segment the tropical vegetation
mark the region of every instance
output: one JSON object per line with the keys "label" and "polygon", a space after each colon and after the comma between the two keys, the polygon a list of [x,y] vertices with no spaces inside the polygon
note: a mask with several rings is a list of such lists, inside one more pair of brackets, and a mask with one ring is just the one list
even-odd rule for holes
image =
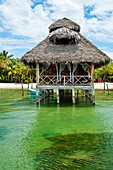
{"label": "tropical vegetation", "polygon": [[108,64],[107,65],[95,70],[94,75],[94,81],[101,82],[113,82],[113,62],[112,62]]}
{"label": "tropical vegetation", "polygon": [[21,59],[15,58],[13,58],[13,55],[8,55],[10,54],[6,51],[4,49],[1,53],[0,51],[0,82],[18,83],[27,83],[35,81],[33,78],[36,76],[32,76],[35,74],[35,70],[34,69],[24,65],[20,60]]}

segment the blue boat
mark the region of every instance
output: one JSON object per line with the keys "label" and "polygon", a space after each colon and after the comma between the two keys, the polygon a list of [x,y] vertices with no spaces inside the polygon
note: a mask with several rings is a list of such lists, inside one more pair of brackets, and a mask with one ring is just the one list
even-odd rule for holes
{"label": "blue boat", "polygon": [[[34,89],[29,89],[30,95],[36,95],[36,90]],[[42,93],[38,92],[38,96],[42,95],[40,94]]]}
{"label": "blue boat", "polygon": [[29,89],[30,94],[32,95],[36,95],[36,90],[34,89]]}

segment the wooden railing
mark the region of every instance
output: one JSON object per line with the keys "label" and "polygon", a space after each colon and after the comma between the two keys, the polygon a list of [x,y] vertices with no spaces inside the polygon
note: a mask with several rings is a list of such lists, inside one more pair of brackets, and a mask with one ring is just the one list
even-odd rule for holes
{"label": "wooden railing", "polygon": [[71,79],[70,76],[64,76],[64,75],[58,78],[56,77],[58,76],[50,75],[44,75],[40,77],[39,82],[40,85],[65,85],[63,86],[68,85],[91,85],[91,76],[81,75],[75,76],[74,75]]}

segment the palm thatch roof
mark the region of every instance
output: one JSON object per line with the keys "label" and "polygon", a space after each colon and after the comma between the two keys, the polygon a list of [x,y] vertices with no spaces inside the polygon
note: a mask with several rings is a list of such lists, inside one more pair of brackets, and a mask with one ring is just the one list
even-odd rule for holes
{"label": "palm thatch roof", "polygon": [[72,45],[72,43],[77,43],[79,41],[80,37],[78,34],[77,32],[76,34],[76,32],[65,27],[61,27],[63,28],[60,28],[50,33],[49,36],[50,41],[54,42],[54,43],[58,44],[58,41],[61,45],[62,43],[61,39],[62,40],[65,40],[64,43],[65,44],[66,43],[67,45],[67,41],[66,40],[71,40],[69,41]]}
{"label": "palm thatch roof", "polygon": [[65,27],[75,31],[78,32],[80,31],[80,26],[76,23],[66,18],[62,18],[64,19],[60,19],[55,22],[49,26],[49,32],[51,32],[59,28]]}
{"label": "palm thatch roof", "polygon": [[50,31],[48,32],[50,32],[47,38],[46,38],[35,47],[26,53],[21,59],[21,61],[28,65],[30,64],[34,64],[37,62],[41,63],[45,62],[54,63],[58,63],[62,62],[66,63],[70,62],[75,63],[85,62],[94,63],[95,65],[95,67],[100,67],[110,62],[111,60],[109,57],[95,46],[82,35],[79,33],[80,29],[80,26],[72,21],[65,18],[63,18],[50,25],[49,29]]}

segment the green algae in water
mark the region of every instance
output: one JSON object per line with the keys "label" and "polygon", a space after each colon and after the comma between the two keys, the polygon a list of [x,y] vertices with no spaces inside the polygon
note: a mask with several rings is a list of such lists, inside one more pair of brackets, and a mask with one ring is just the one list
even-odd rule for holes
{"label": "green algae in water", "polygon": [[112,149],[113,141],[113,134],[104,133],[102,134],[89,134],[86,133],[82,134],[78,134],[62,135],[54,137],[52,137],[46,138],[54,143],[51,147],[45,149],[37,155],[36,160],[37,170],[43,170],[41,169],[48,170],[77,170],[75,169],[82,170],[92,170],[90,169],[97,170],[112,170],[113,168],[113,158],[112,160],[113,152],[113,147]]}

